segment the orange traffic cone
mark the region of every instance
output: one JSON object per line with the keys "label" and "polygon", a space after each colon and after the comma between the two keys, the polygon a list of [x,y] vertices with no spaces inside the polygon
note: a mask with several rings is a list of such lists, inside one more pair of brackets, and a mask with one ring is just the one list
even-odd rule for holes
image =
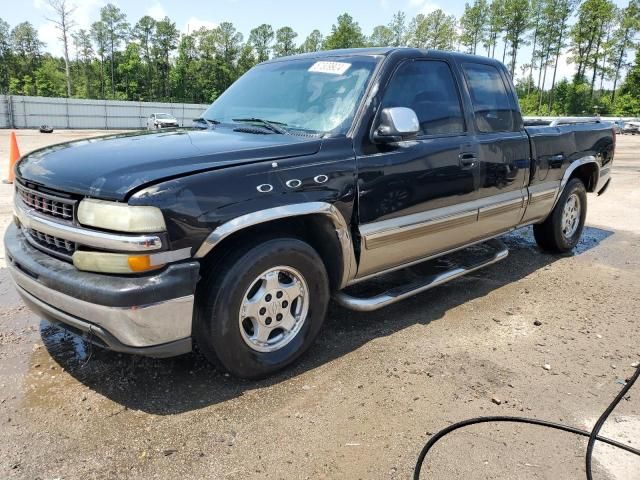
{"label": "orange traffic cone", "polygon": [[15,131],[12,131],[10,135],[9,156],[9,169],[7,179],[2,181],[4,183],[11,184],[14,182],[15,178],[14,168],[20,157]]}

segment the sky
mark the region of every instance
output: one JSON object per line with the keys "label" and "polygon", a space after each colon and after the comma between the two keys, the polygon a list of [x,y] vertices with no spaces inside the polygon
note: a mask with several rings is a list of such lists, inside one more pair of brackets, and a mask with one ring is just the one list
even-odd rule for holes
{"label": "sky", "polygon": [[[439,8],[459,18],[464,10],[464,0],[330,0],[314,1],[292,0],[137,0],[110,0],[127,14],[128,21],[133,24],[142,16],[149,15],[157,19],[169,16],[184,34],[204,26],[213,27],[223,21],[231,21],[247,39],[250,30],[262,23],[269,23],[276,29],[282,26],[291,26],[299,35],[298,44],[315,28],[327,35],[339,14],[348,12],[359,24],[368,36],[376,25],[388,23],[394,13],[402,9],[409,19],[419,13],[428,13]],[[62,48],[53,24],[45,19],[53,13],[45,0],[25,0],[11,3],[11,8],[0,9],[0,16],[12,26],[27,20],[36,26],[42,39],[46,44],[46,50],[55,55],[62,55]],[[77,7],[73,17],[79,28],[88,28],[99,16],[99,11],[109,0],[67,0]],[[569,78],[573,73],[574,67],[566,62],[564,55],[559,64],[559,76]],[[518,55],[518,64],[529,62],[531,55],[531,46],[524,46]],[[625,6],[628,0],[613,0],[620,6]],[[497,53],[502,54],[502,46],[498,45]]]}

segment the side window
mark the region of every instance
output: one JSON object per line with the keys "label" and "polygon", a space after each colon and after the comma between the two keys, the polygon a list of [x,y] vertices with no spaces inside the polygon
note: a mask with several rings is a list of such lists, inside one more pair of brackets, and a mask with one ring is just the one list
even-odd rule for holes
{"label": "side window", "polygon": [[466,130],[457,87],[450,69],[445,62],[433,60],[404,61],[395,73],[385,92],[381,108],[400,107],[407,107],[413,109],[418,116],[422,135],[440,135],[461,133]]}
{"label": "side window", "polygon": [[516,113],[513,109],[504,83],[499,71],[494,66],[482,64],[466,63],[462,66],[468,85],[474,110],[476,125],[479,131],[484,133],[506,131],[514,131],[516,127]]}

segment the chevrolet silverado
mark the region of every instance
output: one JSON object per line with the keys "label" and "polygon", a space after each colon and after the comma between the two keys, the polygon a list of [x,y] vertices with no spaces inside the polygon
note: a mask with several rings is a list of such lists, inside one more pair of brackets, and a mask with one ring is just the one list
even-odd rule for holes
{"label": "chevrolet silverado", "polygon": [[[609,184],[616,137],[610,125],[589,118],[525,125],[508,69],[493,59],[456,53],[403,48],[378,48],[319,52],[271,60],[254,67],[222,94],[190,127],[166,131],[127,133],[54,145],[25,155],[16,166],[15,221],[5,233],[6,254],[13,281],[27,305],[42,317],[84,336],[90,341],[116,351],[162,357],[186,353],[196,348],[221,369],[239,377],[262,378],[292,363],[309,347],[321,328],[331,296],[342,306],[363,312],[377,309],[505,258],[507,250],[496,237],[531,224],[539,247],[553,253],[573,250],[582,235],[587,209],[587,192],[603,193]],[[353,295],[351,285],[482,242],[494,248],[486,258],[371,296]]]}

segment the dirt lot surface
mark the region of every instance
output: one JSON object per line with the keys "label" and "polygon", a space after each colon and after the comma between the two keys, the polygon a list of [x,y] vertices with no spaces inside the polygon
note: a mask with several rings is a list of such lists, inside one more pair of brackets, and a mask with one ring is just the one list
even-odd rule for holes
{"label": "dirt lot surface", "polygon": [[[332,305],[319,341],[295,367],[266,381],[241,381],[219,374],[195,354],[162,361],[104,352],[39,319],[23,307],[4,268],[0,272],[0,478],[53,479],[123,478],[302,479],[409,479],[418,453],[430,436],[453,422],[481,415],[522,415],[589,428],[617,393],[640,356],[640,137],[619,136],[611,189],[602,197],[589,196],[588,228],[580,245],[572,255],[552,256],[538,251],[529,228],[505,237],[511,253],[505,261],[375,313],[359,315]],[[438,445],[425,468],[425,478],[584,479],[584,439],[536,427],[485,424],[458,432]],[[640,448],[640,384],[616,409],[603,433]],[[596,450],[597,479],[640,479],[640,459],[597,445]],[[105,132],[57,132],[51,135],[19,131],[19,140],[23,153],[41,145]],[[11,186],[0,185],[0,229],[10,221]],[[8,131],[0,131],[0,173],[5,174]]]}

